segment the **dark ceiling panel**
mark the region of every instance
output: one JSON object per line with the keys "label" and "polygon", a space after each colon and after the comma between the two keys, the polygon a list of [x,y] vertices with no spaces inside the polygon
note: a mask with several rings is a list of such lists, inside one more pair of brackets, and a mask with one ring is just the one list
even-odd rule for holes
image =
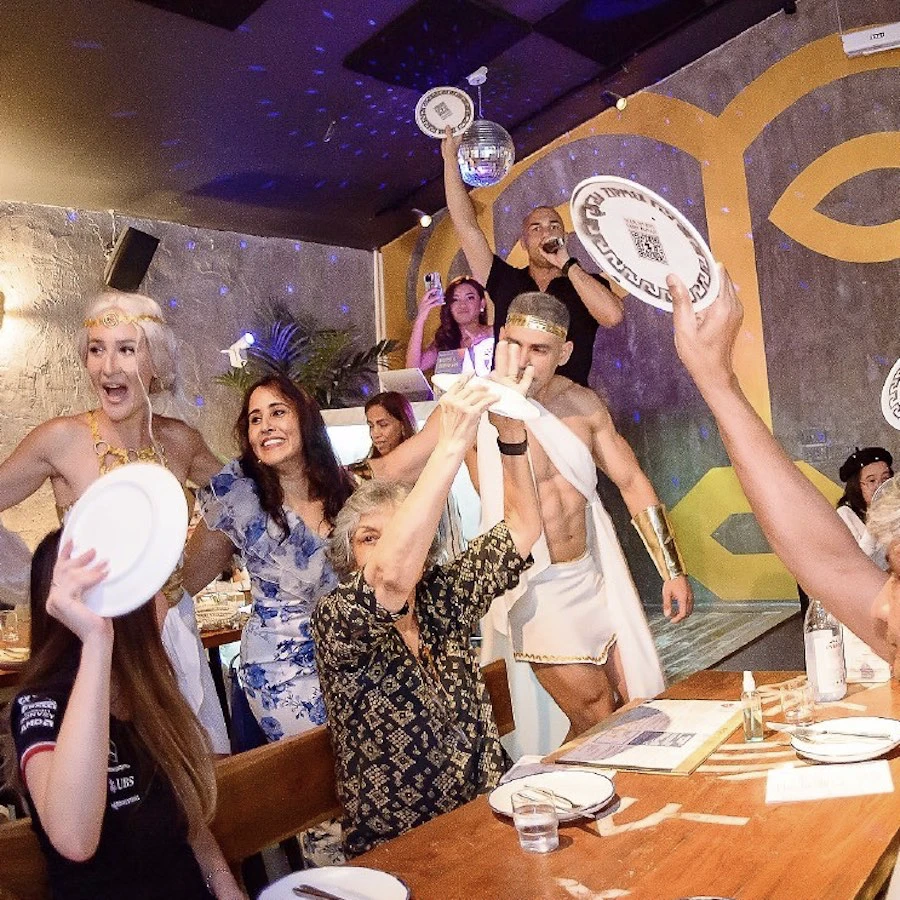
{"label": "dark ceiling panel", "polygon": [[423,92],[434,86],[445,84],[454,85],[480,66],[488,63],[528,34],[530,30],[529,23],[471,0],[420,0],[345,58],[344,65],[349,69],[393,85],[401,85]]}
{"label": "dark ceiling panel", "polygon": [[534,25],[535,30],[594,60],[606,68],[612,68],[690,19],[703,12],[708,5],[704,0],[570,0]]}
{"label": "dark ceiling panel", "polygon": [[233,31],[266,2],[266,0],[139,0],[137,1],[167,11],[172,12],[216,26]]}

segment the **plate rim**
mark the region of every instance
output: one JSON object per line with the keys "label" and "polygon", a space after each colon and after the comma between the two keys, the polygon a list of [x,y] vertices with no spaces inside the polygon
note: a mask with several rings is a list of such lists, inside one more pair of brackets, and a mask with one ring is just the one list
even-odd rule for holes
{"label": "plate rim", "polygon": [[265,900],[266,893],[281,882],[286,882],[296,876],[300,878],[308,877],[311,872],[323,871],[335,869],[375,873],[393,879],[405,892],[404,900],[411,900],[411,889],[403,879],[392,872],[365,866],[353,865],[351,860],[343,864],[336,864],[288,873],[266,887],[260,895],[260,900]]}
{"label": "plate rim", "polygon": [[444,136],[442,132],[432,131],[423,126],[423,120],[426,125],[432,125],[423,115],[424,108],[431,99],[442,94],[450,94],[458,97],[463,100],[468,112],[467,116],[460,125],[453,128],[452,132],[454,137],[461,135],[474,122],[474,102],[469,94],[462,89],[451,85],[438,85],[425,91],[416,102],[415,111],[415,122],[420,131],[427,136],[436,139],[442,139]]}
{"label": "plate rim", "polygon": [[[571,768],[565,771],[533,773],[512,778],[502,784],[497,785],[488,795],[488,803],[492,810],[498,814],[508,818],[512,818],[512,813],[497,808],[491,800],[496,791],[518,781],[548,775],[585,775],[605,779],[609,784],[611,792],[607,798],[597,803],[585,808],[586,812],[600,810],[614,798],[616,792],[614,780],[602,772]],[[578,816],[571,814],[558,814],[558,821],[562,823],[575,820]]]}
{"label": "plate rim", "polygon": [[[173,536],[172,546],[167,556],[173,556],[172,571],[176,567],[184,548],[188,522],[188,513],[181,483],[169,469],[157,463],[136,462],[123,465],[101,476],[90,485],[78,499],[66,519],[61,537],[61,547],[70,537],[82,513],[78,513],[89,505],[91,496],[115,486],[119,481],[136,483],[149,498],[152,520],[150,528],[151,537],[156,530]],[[148,601],[169,577],[171,571],[147,598],[139,602],[130,599],[125,603],[111,605],[101,599],[93,600],[86,591],[85,603],[91,610],[105,618],[114,618],[132,612]],[[151,583],[144,576],[138,579],[134,573],[148,554],[143,552],[138,556],[136,565],[101,584],[127,590],[130,578],[144,584]],[[133,591],[135,597],[142,595],[144,590],[138,589]],[[171,495],[172,502],[168,505],[163,498]],[[177,542],[173,539],[183,531],[183,535]],[[180,502],[175,503],[175,486]],[[153,546],[160,547],[160,541],[153,541]],[[143,484],[144,480],[150,480],[150,486]]]}
{"label": "plate rim", "polygon": [[616,175],[594,175],[581,180],[572,191],[569,204],[569,211],[574,231],[580,242],[595,263],[624,290],[644,303],[671,313],[673,308],[671,301],[657,301],[647,296],[635,293],[631,287],[619,284],[614,269],[606,266],[590,252],[589,239],[582,237],[579,220],[574,214],[575,197],[587,183],[597,184],[605,181],[619,187],[636,188],[659,203],[677,218],[705,252],[710,266],[711,278],[710,289],[703,300],[692,305],[695,311],[700,312],[713,303],[721,287],[721,283],[717,262],[707,241],[685,214],[670,202],[642,183]]}

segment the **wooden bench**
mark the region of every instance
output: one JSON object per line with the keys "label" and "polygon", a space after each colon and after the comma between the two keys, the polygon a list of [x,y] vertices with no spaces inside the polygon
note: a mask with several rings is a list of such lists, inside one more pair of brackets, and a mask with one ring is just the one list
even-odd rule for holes
{"label": "wooden bench", "polygon": [[[236,873],[242,860],[325,819],[341,815],[336,792],[334,758],[328,727],[322,726],[307,732],[220,760],[216,764],[218,791],[217,809],[211,827],[230,866]],[[49,890],[44,859],[28,818],[0,826],[0,900],[48,900]],[[515,727],[505,661],[497,660],[482,669],[500,735],[509,734]]]}

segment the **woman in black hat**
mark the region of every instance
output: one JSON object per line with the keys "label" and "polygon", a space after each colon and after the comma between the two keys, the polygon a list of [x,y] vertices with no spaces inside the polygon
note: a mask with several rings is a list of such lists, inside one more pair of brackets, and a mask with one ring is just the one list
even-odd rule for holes
{"label": "woman in black hat", "polygon": [[883,569],[887,569],[884,551],[870,534],[865,524],[869,505],[877,489],[893,475],[891,454],[883,447],[867,447],[862,449],[856,448],[840,468],[839,476],[846,489],[837,504],[837,512],[850,530],[862,550]]}

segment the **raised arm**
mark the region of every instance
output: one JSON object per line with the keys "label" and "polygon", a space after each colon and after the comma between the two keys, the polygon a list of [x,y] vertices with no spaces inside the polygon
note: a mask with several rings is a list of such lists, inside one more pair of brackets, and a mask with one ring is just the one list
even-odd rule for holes
{"label": "raised arm", "polygon": [[482,284],[486,284],[493,261],[493,252],[477,221],[475,208],[463,181],[456,156],[461,138],[453,137],[448,127],[441,145],[443,161],[445,194],[448,208],[456,233],[474,278]]}
{"label": "raised arm", "polygon": [[771,547],[798,582],[885,659],[894,657],[885,639],[884,629],[869,612],[887,577],[864,553],[826,499],[796,467],[742,393],[732,366],[732,352],[742,319],[742,310],[731,281],[721,266],[722,289],[714,303],[701,313],[695,313],[684,284],[673,275],[667,280],[674,304],[675,343],[678,354],[714,415],[725,447],[742,488]]}
{"label": "raised arm", "polygon": [[49,839],[57,851],[67,859],[80,862],[92,858],[99,843],[107,794],[107,774],[109,743],[110,687],[113,635],[112,620],[101,618],[86,608],[81,599],[84,590],[100,582],[108,572],[105,562],[93,564],[94,551],[72,559],[70,543],[63,548],[54,571],[53,584],[47,599],[47,612],[58,619],[81,640],[82,646],[78,671],[52,750],[25,757],[24,777],[34,806]]}
{"label": "raised arm", "polygon": [[431,311],[443,303],[443,292],[436,287],[426,292],[422,297],[419,302],[417,315],[413,323],[406,354],[406,368],[430,369],[434,367],[437,357],[437,351],[433,342],[424,350],[422,346],[425,323]]}
{"label": "raised arm", "polygon": [[387,523],[364,568],[364,579],[374,588],[377,602],[388,611],[396,612],[403,608],[418,582],[453,480],[468,449],[474,440],[480,415],[497,399],[483,386],[473,385],[460,378],[441,399],[438,409],[440,413],[439,435],[436,445],[412,490]]}
{"label": "raised arm", "polygon": [[565,269],[571,257],[564,243],[556,252],[548,253],[540,247],[539,252],[555,266],[565,272],[585,307],[598,324],[607,328],[615,327],[624,319],[624,302],[599,280],[584,270],[576,259]]}
{"label": "raised arm", "polygon": [[420,475],[437,443],[440,427],[441,411],[439,405],[429,416],[421,430],[399,445],[386,456],[368,459],[368,463],[375,477],[384,480],[398,481],[410,484],[414,483]]}

